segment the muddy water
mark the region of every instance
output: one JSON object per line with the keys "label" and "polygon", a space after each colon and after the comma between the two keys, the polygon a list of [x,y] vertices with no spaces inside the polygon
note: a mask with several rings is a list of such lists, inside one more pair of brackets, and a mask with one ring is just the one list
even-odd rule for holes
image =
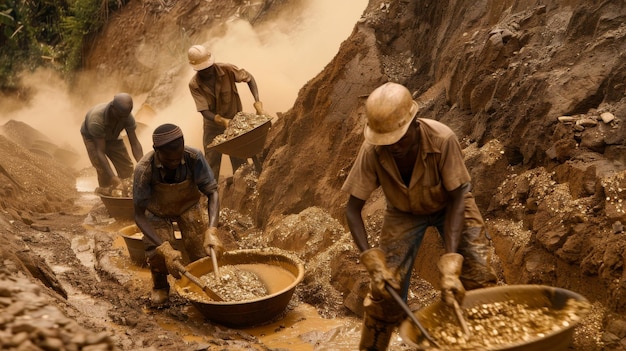
{"label": "muddy water", "polygon": [[280,268],[281,267],[265,264],[242,264],[237,266],[237,268],[243,270],[251,272],[257,275],[261,279],[269,294],[271,294],[279,291],[290,285],[295,279],[294,275],[284,269]]}

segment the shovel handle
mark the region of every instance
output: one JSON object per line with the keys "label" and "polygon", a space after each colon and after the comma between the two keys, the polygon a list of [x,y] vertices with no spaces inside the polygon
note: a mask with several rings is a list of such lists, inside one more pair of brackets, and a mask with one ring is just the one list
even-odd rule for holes
{"label": "shovel handle", "polygon": [[213,268],[215,276],[215,277],[219,282],[220,276],[219,269],[217,261],[217,257],[216,257],[214,248],[211,245],[210,250],[212,260]]}
{"label": "shovel handle", "polygon": [[396,301],[403,309],[404,311],[418,328],[422,334],[434,347],[439,348],[439,346],[426,330],[413,313],[410,308],[402,298],[396,291],[393,287],[386,283],[385,287],[387,291]]}
{"label": "shovel handle", "polygon": [[468,325],[465,320],[463,316],[463,314],[458,302],[455,298],[453,304],[453,305],[456,316],[462,328],[466,338],[469,338],[471,335]]}

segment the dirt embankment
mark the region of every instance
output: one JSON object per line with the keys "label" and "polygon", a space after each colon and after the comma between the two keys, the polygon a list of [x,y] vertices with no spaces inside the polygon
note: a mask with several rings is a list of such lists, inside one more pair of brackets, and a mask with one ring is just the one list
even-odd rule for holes
{"label": "dirt embankment", "polygon": [[[583,1],[551,1],[538,5],[522,2],[487,2],[464,8],[448,3],[388,3],[372,1],[350,39],[344,42],[339,53],[326,69],[302,89],[297,101],[274,128],[265,164],[269,166],[259,177],[257,223],[268,226],[277,213],[297,213],[313,203],[342,221],[346,197],[339,190],[362,139],[364,96],[381,83],[390,80],[408,85],[421,105],[419,116],[438,119],[453,127],[466,149],[467,162],[473,177],[474,193],[488,221],[505,280],[510,283],[536,283],[570,288],[607,307],[604,338],[608,349],[618,348],[626,333],[620,315],[626,311],[625,241],[622,226],[626,219],[623,207],[626,139],[623,120],[626,116],[623,81],[626,70],[620,53],[625,44],[624,5],[606,2],[594,5]],[[419,261],[419,274],[435,284],[437,280],[433,263]],[[358,290],[358,284],[336,287],[346,292]],[[439,243],[426,244],[425,250],[439,250]]]}

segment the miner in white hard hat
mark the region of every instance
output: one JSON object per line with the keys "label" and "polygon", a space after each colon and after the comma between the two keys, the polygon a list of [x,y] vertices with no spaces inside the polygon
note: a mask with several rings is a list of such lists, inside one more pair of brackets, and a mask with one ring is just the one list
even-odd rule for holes
{"label": "miner in white hard hat", "polygon": [[[207,147],[217,135],[222,134],[229,124],[231,119],[239,112],[243,110],[239,93],[235,83],[246,82],[254,99],[253,107],[258,115],[265,115],[263,105],[259,98],[257,84],[253,75],[244,69],[228,63],[216,63],[213,55],[204,45],[193,45],[188,51],[189,64],[196,72],[189,83],[189,88],[197,109],[203,117],[203,141],[205,156],[217,179],[219,179],[221,160],[221,153],[212,150]],[[245,160],[230,156],[233,172],[247,161]]]}
{"label": "miner in white hard hat", "polygon": [[[447,126],[435,120],[415,117],[419,109],[407,88],[397,83],[387,83],[373,90],[365,104],[367,121],[364,132],[365,139],[342,189],[350,194],[346,210],[347,221],[354,240],[361,253],[361,260],[370,275],[370,290],[364,301],[364,320],[359,350],[386,350],[394,329],[404,316],[400,305],[392,298],[387,289],[395,289],[406,302],[413,265],[423,237],[428,227],[435,227],[443,240],[445,252],[438,260],[442,301],[451,305],[462,300],[466,290],[496,284],[496,276],[489,264],[489,241],[482,218],[470,190],[470,175],[465,165],[461,147],[454,132]],[[382,188],[387,203],[378,247],[370,246],[361,212],[367,199],[378,187]]]}

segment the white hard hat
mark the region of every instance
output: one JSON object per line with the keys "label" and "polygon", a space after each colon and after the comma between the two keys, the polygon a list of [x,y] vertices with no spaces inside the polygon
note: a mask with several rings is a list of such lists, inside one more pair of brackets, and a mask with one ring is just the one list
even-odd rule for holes
{"label": "white hard hat", "polygon": [[188,51],[188,59],[190,64],[194,70],[199,71],[208,68],[214,64],[214,58],[212,54],[202,45],[193,45]]}
{"label": "white hard hat", "polygon": [[390,145],[396,143],[407,131],[410,124],[418,110],[418,105],[413,99],[408,89],[402,85],[396,83],[388,82],[375,89],[368,97],[366,103],[366,108],[367,124],[364,131],[365,140],[369,143],[375,145]]}

